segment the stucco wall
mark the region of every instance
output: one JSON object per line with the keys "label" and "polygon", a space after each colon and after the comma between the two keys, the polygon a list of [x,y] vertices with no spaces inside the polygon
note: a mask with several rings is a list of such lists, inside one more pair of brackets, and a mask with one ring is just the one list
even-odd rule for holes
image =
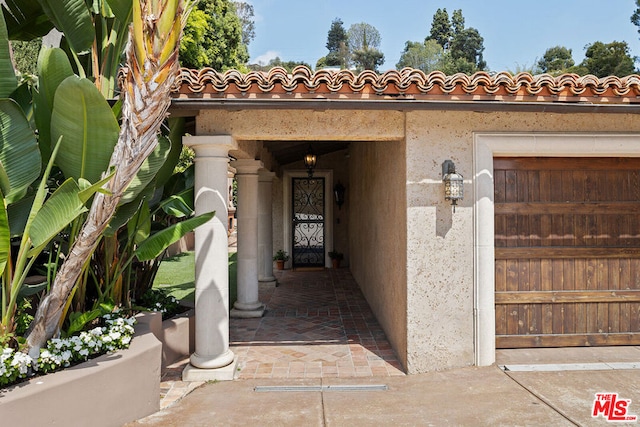
{"label": "stucco wall", "polygon": [[352,143],[350,149],[350,223],[349,244],[351,252],[351,271],[403,365],[407,366],[406,350],[407,346],[406,326],[407,322],[406,277],[407,243],[406,212],[406,188],[405,145],[404,141],[392,141],[388,142],[370,142]]}
{"label": "stucco wall", "polygon": [[[242,141],[249,157],[258,158],[265,155],[260,143],[248,142],[265,140],[276,141],[349,141],[347,200],[350,268],[408,373],[415,373],[474,365],[474,273],[473,150],[474,132],[640,132],[640,115],[429,111],[342,111],[248,110],[244,111],[203,111],[197,121],[197,134],[228,134]],[[465,197],[454,214],[449,203],[445,203],[441,178],[441,163],[451,158],[465,179]],[[281,214],[283,181],[279,177],[274,180],[274,250],[283,246]],[[342,166],[336,165],[333,176],[337,180]],[[335,219],[347,213],[334,210]]]}
{"label": "stucco wall", "polygon": [[[290,141],[294,140],[313,141],[346,141],[395,140],[401,139],[404,134],[404,122],[403,113],[396,111],[349,111],[345,110],[331,111],[296,110],[276,110],[255,110],[233,111],[205,110],[197,117],[196,130],[197,135],[232,135],[239,143],[239,148],[250,154],[235,153],[244,158],[249,157],[258,158],[261,152],[260,148],[252,141]],[[245,140],[253,143],[243,144]]]}
{"label": "stucco wall", "polygon": [[[640,132],[640,117],[636,115],[521,113],[491,113],[423,111],[407,113],[406,121],[407,197],[407,366],[410,373],[424,372],[474,364],[474,325],[473,308],[474,288],[473,245],[473,133],[479,132]],[[449,204],[445,202],[441,174],[441,163],[447,159],[452,159],[465,179],[465,199],[453,213]]]}

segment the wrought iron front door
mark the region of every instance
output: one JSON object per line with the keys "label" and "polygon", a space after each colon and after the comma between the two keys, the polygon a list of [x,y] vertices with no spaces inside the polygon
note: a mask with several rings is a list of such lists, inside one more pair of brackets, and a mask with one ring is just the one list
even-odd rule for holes
{"label": "wrought iron front door", "polygon": [[292,178],[292,211],[293,224],[292,259],[293,267],[325,266],[325,226],[324,222],[325,210],[324,178]]}

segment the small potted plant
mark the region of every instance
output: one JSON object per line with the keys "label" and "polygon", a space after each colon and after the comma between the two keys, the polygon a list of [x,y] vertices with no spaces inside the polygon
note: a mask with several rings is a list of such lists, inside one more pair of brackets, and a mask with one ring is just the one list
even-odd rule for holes
{"label": "small potted plant", "polygon": [[284,270],[284,263],[289,260],[289,256],[287,252],[281,249],[277,251],[275,255],[273,256],[273,260],[276,261],[277,269],[280,270]]}
{"label": "small potted plant", "polygon": [[334,250],[328,253],[328,254],[332,261],[332,265],[334,269],[336,269],[340,267],[340,265],[341,261],[344,257],[343,253],[338,252]]}

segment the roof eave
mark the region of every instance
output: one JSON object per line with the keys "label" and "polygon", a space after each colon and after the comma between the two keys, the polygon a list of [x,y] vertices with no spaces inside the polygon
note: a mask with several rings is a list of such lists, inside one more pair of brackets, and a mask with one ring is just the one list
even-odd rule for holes
{"label": "roof eave", "polygon": [[187,111],[212,110],[256,110],[267,109],[290,110],[373,110],[417,111],[428,110],[491,112],[569,113],[598,113],[621,114],[635,114],[640,113],[640,103],[608,104],[556,102],[513,102],[476,100],[472,101],[450,100],[445,101],[406,99],[400,100],[324,99],[320,98],[312,99],[239,99],[213,98],[205,99],[183,98],[173,98],[171,110],[175,115],[183,115]]}

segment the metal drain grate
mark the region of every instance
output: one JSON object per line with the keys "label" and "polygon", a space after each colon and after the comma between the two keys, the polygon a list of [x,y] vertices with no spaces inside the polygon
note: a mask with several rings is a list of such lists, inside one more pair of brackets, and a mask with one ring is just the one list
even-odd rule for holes
{"label": "metal drain grate", "polygon": [[328,385],[306,386],[297,386],[293,385],[289,386],[256,386],[253,391],[260,392],[319,392],[338,391],[342,392],[351,391],[387,391],[389,386],[382,384],[380,385]]}
{"label": "metal drain grate", "polygon": [[640,369],[640,362],[600,362],[598,363],[578,363],[556,364],[514,364],[500,365],[500,367],[503,371],[522,372],[547,372],[570,371],[584,371],[607,370],[633,370]]}

